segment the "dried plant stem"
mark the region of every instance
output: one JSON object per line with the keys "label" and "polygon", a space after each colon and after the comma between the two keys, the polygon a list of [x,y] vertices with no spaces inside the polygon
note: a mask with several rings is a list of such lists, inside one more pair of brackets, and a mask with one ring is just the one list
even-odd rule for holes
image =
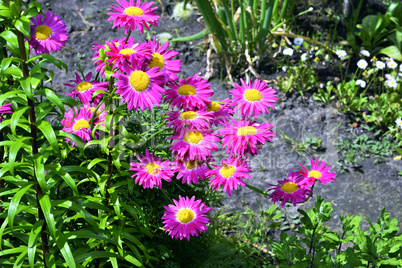
{"label": "dried plant stem", "polygon": [[[46,262],[46,257],[49,253],[48,241],[48,237],[46,232],[47,226],[46,220],[42,209],[39,202],[39,199],[43,194],[42,190],[38,182],[35,167],[34,169],[34,178],[36,195],[38,210],[38,214],[39,220],[43,220],[43,224],[41,230],[42,251],[44,264],[45,268],[47,267]],[[38,154],[37,133],[36,120],[35,109],[35,105],[34,100],[28,98],[28,102],[30,118],[30,126],[32,141],[32,155],[34,156]],[[21,62],[23,77],[29,77],[29,72],[27,64],[26,65],[27,57],[24,41],[24,37],[21,32],[16,30],[15,33],[17,36]]]}

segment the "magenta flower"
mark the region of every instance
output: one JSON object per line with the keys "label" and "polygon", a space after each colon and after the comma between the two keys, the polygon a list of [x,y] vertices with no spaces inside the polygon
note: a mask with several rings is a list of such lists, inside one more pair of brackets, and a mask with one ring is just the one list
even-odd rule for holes
{"label": "magenta flower", "polygon": [[149,48],[148,43],[144,42],[145,43],[135,43],[132,36],[127,41],[127,43],[124,43],[125,40],[121,40],[121,39],[117,42],[111,43],[109,47],[109,51],[106,52],[106,56],[108,57],[107,62],[113,65],[113,69],[120,68],[123,61],[133,61],[138,62],[141,58],[145,58],[146,60],[150,60],[151,56],[151,52]]}
{"label": "magenta flower", "polygon": [[282,199],[281,206],[284,207],[288,199],[295,207],[297,203],[305,201],[310,193],[311,189],[303,187],[300,183],[300,179],[297,179],[298,175],[297,173],[290,170],[288,178],[281,181],[279,180],[277,185],[271,184],[267,184],[274,187],[270,189],[266,192],[273,191],[270,195],[270,197],[274,203]]}
{"label": "magenta flower", "polygon": [[[94,92],[98,90],[107,91],[108,82],[99,82],[94,80],[90,82],[92,75],[90,71],[85,78],[84,82],[80,77],[78,73],[76,73],[76,80],[72,80],[75,84],[76,85],[70,84],[64,84],[64,85],[69,87],[73,87],[75,89],[70,93],[66,94],[66,96],[75,97],[73,96],[78,96],[79,100],[84,104],[88,104],[92,101]],[[100,93],[95,96],[94,101],[95,103],[99,103],[100,100],[104,93]]]}
{"label": "magenta flower", "polygon": [[31,38],[28,42],[30,47],[30,49],[34,49],[35,56],[36,55],[45,53],[49,53],[51,50],[56,51],[63,47],[68,38],[67,28],[63,21],[64,20],[59,19],[58,15],[54,16],[52,12],[47,11],[45,15],[39,14],[31,19],[32,24],[31,27]]}
{"label": "magenta flower", "polygon": [[210,129],[212,120],[211,116],[212,112],[204,111],[206,110],[201,110],[195,111],[190,110],[181,112],[175,111],[168,112],[168,116],[166,119],[168,120],[166,124],[168,127],[173,126],[173,131],[178,131],[186,126],[190,128],[192,131]]}
{"label": "magenta flower", "polygon": [[210,151],[218,151],[218,148],[215,142],[219,142],[219,139],[216,134],[210,131],[193,131],[189,128],[185,128],[174,136],[170,137],[170,139],[176,139],[171,145],[171,149],[173,153],[175,153],[177,158],[182,161],[193,160],[197,159],[200,160],[206,160],[210,155],[211,157]]}
{"label": "magenta flower", "polygon": [[200,180],[205,180],[208,169],[206,165],[203,164],[203,161],[195,160],[189,160],[185,162],[184,162],[177,160],[175,162],[175,167],[173,171],[178,173],[176,177],[178,180],[182,178],[182,184],[188,183],[186,184],[190,185],[191,183],[198,184]]}
{"label": "magenta flower", "polygon": [[162,187],[162,179],[169,182],[171,181],[171,178],[174,174],[172,170],[171,163],[170,161],[162,161],[162,159],[153,155],[146,150],[146,155],[136,156],[141,163],[137,163],[133,162],[129,164],[132,168],[128,169],[131,171],[136,171],[132,178],[136,177],[135,183],[141,185],[145,188],[151,188],[155,187],[161,189]]}
{"label": "magenta flower", "polygon": [[3,120],[4,120],[4,118],[1,114],[6,113],[12,113],[11,106],[11,105],[9,102],[8,104],[4,104],[0,106],[0,122]]}
{"label": "magenta flower", "polygon": [[132,57],[131,60],[131,66],[125,61],[122,62],[122,73],[114,73],[113,76],[121,80],[114,84],[117,86],[116,93],[121,95],[122,101],[127,104],[127,109],[136,111],[139,107],[143,112],[146,108],[150,110],[161,103],[162,98],[161,93],[165,91],[161,86],[161,77],[162,73],[158,72],[158,68],[153,68],[149,70],[144,64],[145,58],[140,59],[137,63]]}
{"label": "magenta flower", "polygon": [[226,104],[221,104],[217,102],[213,101],[212,101],[210,105],[207,105],[207,111],[212,111],[213,113],[213,123],[217,126],[220,124],[225,123],[229,123],[231,118],[234,114],[234,110],[233,109],[230,105],[230,101],[229,99],[225,99],[219,102],[223,102]]}
{"label": "magenta flower", "polygon": [[219,130],[218,135],[225,135],[222,139],[222,146],[226,148],[226,153],[230,153],[230,156],[234,155],[241,156],[247,156],[249,152],[252,156],[258,154],[258,147],[261,147],[263,143],[264,145],[266,140],[272,142],[272,136],[274,139],[275,135],[271,130],[274,126],[268,122],[260,124],[254,121],[249,120],[243,121],[236,121],[232,120],[232,124],[224,123],[223,128]]}
{"label": "magenta flower", "polygon": [[173,238],[182,240],[183,238],[187,238],[188,242],[190,240],[190,236],[198,236],[200,232],[204,232],[208,229],[206,224],[211,221],[207,217],[207,213],[211,208],[206,206],[201,200],[194,201],[196,196],[193,196],[190,200],[188,196],[184,198],[179,195],[179,201],[173,200],[175,205],[164,206],[165,210],[164,214],[162,218],[164,225],[164,231],[169,233],[169,235]]}
{"label": "magenta flower", "polygon": [[181,60],[176,59],[175,61],[171,59],[180,53],[173,50],[167,50],[169,46],[169,42],[166,43],[159,47],[159,41],[153,40],[149,40],[148,45],[151,50],[152,56],[150,63],[148,64],[148,68],[159,67],[159,71],[162,71],[164,74],[164,79],[165,83],[171,82],[178,79],[175,73],[180,73],[181,69]]}
{"label": "magenta flower", "polygon": [[258,115],[262,113],[269,113],[268,106],[274,109],[274,105],[271,103],[275,103],[278,98],[276,95],[276,91],[272,88],[267,87],[267,84],[257,79],[254,82],[252,86],[250,80],[247,85],[241,78],[240,80],[243,87],[235,83],[234,84],[235,88],[230,91],[233,96],[232,106],[236,106],[234,110],[239,110],[241,116],[246,116],[250,117],[254,112],[254,118],[257,118]]}
{"label": "magenta flower", "polygon": [[198,74],[193,75],[195,76],[185,79],[179,79],[179,83],[175,83],[168,86],[172,89],[166,90],[166,99],[171,107],[176,107],[179,109],[184,108],[182,109],[187,109],[203,108],[212,102],[208,98],[215,93],[210,89],[210,85],[206,80],[201,77],[198,77]]}
{"label": "magenta flower", "polygon": [[316,180],[320,181],[324,186],[326,184],[325,183],[330,181],[334,181],[336,177],[335,176],[336,174],[328,171],[333,167],[325,167],[326,161],[323,161],[319,166],[319,162],[317,158],[315,161],[312,158],[310,159],[311,163],[311,169],[309,172],[303,165],[299,164],[302,168],[301,170],[299,167],[299,172],[296,173],[300,175],[302,175],[300,184],[307,186],[307,187],[312,186],[315,182]]}
{"label": "magenta flower", "polygon": [[[83,107],[79,107],[79,111],[75,106],[73,111],[73,108],[65,114],[65,120],[62,120],[61,123],[64,127],[63,127],[62,131],[69,132],[78,135],[84,142],[92,140],[91,133],[91,125],[90,121],[93,115],[90,109]],[[95,117],[93,124],[94,126],[99,123],[99,118]],[[75,143],[71,141],[71,144],[74,148]],[[95,138],[99,133],[95,131]],[[69,143],[69,138],[66,138],[66,142]]]}
{"label": "magenta flower", "polygon": [[129,28],[132,32],[137,28],[142,35],[144,32],[143,26],[149,31],[150,30],[148,24],[155,26],[158,26],[157,22],[160,17],[153,12],[157,7],[150,8],[154,2],[146,2],[142,4],[140,0],[134,1],[136,0],[131,0],[127,2],[123,0],[116,0],[120,5],[111,5],[110,10],[115,12],[107,13],[109,16],[108,21],[114,21],[113,28],[118,27],[116,28],[124,27],[124,33],[127,35]]}
{"label": "magenta flower", "polygon": [[[116,44],[116,45],[122,42],[124,42],[125,38],[121,38],[120,40],[116,39],[109,41],[111,42],[105,41],[105,45],[93,43],[92,46],[93,46],[92,50],[95,50],[94,55],[92,58],[93,63],[95,66],[95,71],[98,72],[104,77],[106,68],[105,61],[101,59],[100,54],[100,49],[104,50],[105,52],[109,51],[112,44]],[[108,58],[105,53],[105,59],[107,60]]]}
{"label": "magenta flower", "polygon": [[237,189],[237,185],[246,186],[242,178],[249,178],[251,177],[248,173],[252,172],[251,171],[246,160],[239,158],[229,158],[222,161],[222,166],[211,164],[215,169],[208,171],[207,175],[208,177],[213,176],[209,183],[213,189],[217,190],[223,184],[223,191],[227,192],[230,197],[232,189]]}

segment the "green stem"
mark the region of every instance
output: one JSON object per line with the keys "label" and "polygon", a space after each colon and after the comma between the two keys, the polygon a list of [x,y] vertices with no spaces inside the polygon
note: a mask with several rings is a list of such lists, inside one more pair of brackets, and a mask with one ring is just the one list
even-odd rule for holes
{"label": "green stem", "polygon": [[[47,267],[46,260],[49,253],[48,243],[48,239],[46,231],[47,227],[47,223],[42,209],[39,202],[39,199],[43,194],[42,190],[38,182],[36,174],[35,167],[33,171],[35,185],[36,197],[38,210],[38,214],[39,220],[43,220],[43,224],[40,233],[42,244],[42,250],[44,266],[45,268]],[[28,102],[30,117],[30,126],[32,142],[32,156],[38,154],[37,134],[36,119],[35,108],[35,104],[33,100],[27,97]],[[25,48],[24,35],[20,31],[16,30],[15,33],[17,36],[20,56],[23,75],[24,78],[29,77],[29,72],[28,67],[26,63],[27,59],[27,53]]]}

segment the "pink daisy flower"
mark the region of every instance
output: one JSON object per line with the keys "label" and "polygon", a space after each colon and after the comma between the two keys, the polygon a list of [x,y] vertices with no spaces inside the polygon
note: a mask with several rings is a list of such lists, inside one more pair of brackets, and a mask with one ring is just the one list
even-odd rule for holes
{"label": "pink daisy flower", "polygon": [[153,106],[157,106],[161,102],[162,98],[161,93],[165,91],[161,86],[161,80],[160,80],[162,73],[158,72],[158,68],[148,69],[144,64],[145,58],[140,59],[137,63],[132,57],[131,60],[131,67],[126,61],[122,62],[122,73],[114,73],[113,76],[121,80],[114,84],[117,86],[116,94],[121,94],[122,101],[127,104],[127,109],[136,111],[139,107],[143,111],[147,109],[151,110]]}
{"label": "pink daisy flower", "polygon": [[270,197],[274,203],[282,199],[281,206],[284,207],[288,199],[295,207],[297,203],[305,201],[311,190],[310,188],[305,188],[300,184],[300,180],[297,180],[298,174],[295,172],[290,171],[288,178],[281,181],[279,180],[277,185],[271,184],[267,184],[274,187],[270,189],[266,192],[273,191],[270,196]]}
{"label": "pink daisy flower", "polygon": [[301,170],[299,167],[299,172],[296,173],[300,175],[301,175],[301,181],[300,183],[308,187],[313,185],[314,184],[316,180],[320,181],[324,186],[326,182],[333,181],[336,179],[335,175],[337,174],[328,171],[333,167],[325,167],[326,161],[323,161],[319,166],[319,162],[317,158],[315,161],[312,158],[310,159],[311,163],[311,169],[309,172],[303,165],[299,164],[302,168]]}
{"label": "pink daisy flower", "polygon": [[113,69],[120,67],[123,61],[133,60],[137,63],[140,59],[145,57],[148,61],[151,57],[151,53],[147,42],[141,43],[135,43],[131,36],[125,44],[124,41],[126,40],[119,40],[119,42],[115,42],[110,44],[109,51],[105,53],[108,58],[106,61],[110,64],[113,64]]}
{"label": "pink daisy flower", "polygon": [[240,115],[250,117],[254,113],[255,119],[261,113],[269,113],[268,106],[274,109],[273,103],[277,102],[277,98],[276,91],[272,88],[268,88],[265,82],[261,82],[260,80],[256,79],[252,85],[250,80],[248,85],[246,84],[243,79],[241,79],[242,87],[234,82],[235,89],[233,89],[229,92],[233,95],[233,101],[231,105],[236,106],[235,109],[240,111]]}
{"label": "pink daisy flower", "polygon": [[[84,104],[88,104],[92,101],[94,92],[98,90],[107,91],[108,82],[99,82],[94,80],[90,82],[92,75],[90,71],[85,78],[84,82],[80,77],[78,73],[76,73],[76,80],[70,80],[75,83],[75,85],[71,84],[64,84],[64,85],[69,87],[73,87],[75,89],[70,93],[66,94],[66,96],[75,97],[73,96],[78,96],[79,100]],[[96,95],[94,101],[98,103],[101,98],[103,95],[103,93]]]}
{"label": "pink daisy flower", "polygon": [[153,155],[146,150],[146,155],[136,156],[141,163],[136,163],[134,162],[130,163],[131,168],[128,170],[137,172],[132,177],[132,178],[136,177],[135,183],[141,185],[145,188],[151,188],[156,187],[160,189],[162,188],[162,179],[169,182],[171,181],[171,178],[174,174],[172,170],[170,161],[162,161],[162,159]]}
{"label": "pink daisy flower", "polygon": [[[84,142],[92,140],[91,133],[91,122],[92,114],[91,110],[84,107],[79,107],[79,112],[76,106],[74,109],[70,109],[70,111],[65,114],[65,120],[62,120],[61,123],[64,127],[63,127],[62,131],[69,132],[78,135]],[[95,118],[93,125],[95,126],[99,121]],[[74,147],[76,143],[72,142],[70,143]],[[99,133],[95,131],[95,138]],[[66,138],[66,142],[69,143],[69,138]]]}
{"label": "pink daisy flower", "polygon": [[182,177],[182,184],[188,183],[186,184],[190,185],[192,183],[197,184],[199,183],[199,179],[201,180],[205,180],[207,171],[208,171],[208,167],[201,162],[203,161],[193,160],[189,160],[185,162],[184,162],[177,160],[175,162],[175,167],[173,171],[178,173],[176,177],[178,180]]}
{"label": "pink daisy flower", "polygon": [[32,24],[31,27],[31,38],[28,42],[30,47],[30,49],[34,49],[35,56],[36,55],[45,53],[49,53],[51,50],[56,51],[63,47],[68,38],[67,28],[62,19],[59,19],[58,15],[54,16],[52,12],[47,11],[45,15],[39,14],[31,19]]}
{"label": "pink daisy flower", "polygon": [[265,140],[272,142],[271,137],[275,137],[275,134],[271,130],[274,126],[268,122],[260,124],[254,121],[249,120],[243,121],[234,121],[232,118],[232,125],[225,123],[223,124],[223,128],[219,130],[218,135],[225,135],[222,139],[222,146],[227,148],[225,153],[230,153],[231,157],[234,153],[238,156],[246,156],[249,152],[252,156],[258,154],[257,148],[265,144]]}
{"label": "pink daisy flower", "polygon": [[166,119],[168,120],[166,124],[168,127],[173,126],[173,131],[178,131],[183,128],[187,126],[193,131],[198,130],[202,130],[209,129],[211,125],[212,119],[212,113],[204,110],[200,110],[196,111],[189,110],[181,112],[175,111],[168,112],[168,116]]}
{"label": "pink daisy flower", "polygon": [[132,32],[137,28],[142,35],[144,32],[143,26],[149,31],[150,30],[148,24],[155,26],[158,26],[157,22],[160,17],[153,12],[157,7],[150,8],[154,2],[146,2],[142,4],[140,0],[134,1],[136,0],[131,0],[127,2],[123,0],[116,0],[120,5],[111,5],[110,10],[115,12],[107,13],[109,16],[108,21],[114,21],[113,28],[118,27],[116,28],[125,27],[124,33],[127,35],[129,28]]}
{"label": "pink daisy flower", "polygon": [[[103,123],[105,122],[105,118],[107,114],[107,110],[105,109],[105,105],[106,104],[102,103],[96,112],[96,114],[94,118],[95,121],[99,123]],[[98,104],[91,105],[87,104],[84,104],[84,106],[87,110],[91,112],[92,116],[95,111]]]}
{"label": "pink daisy flower", "polygon": [[188,242],[190,240],[190,236],[198,236],[200,232],[204,232],[208,229],[206,224],[211,221],[207,217],[207,213],[211,208],[206,206],[205,203],[201,203],[202,200],[195,201],[195,195],[190,200],[188,196],[184,198],[179,195],[179,201],[173,200],[175,205],[164,206],[165,210],[164,214],[162,218],[164,225],[164,231],[169,233],[169,235],[173,238],[182,240],[183,238],[187,238]]}
{"label": "pink daisy flower", "polygon": [[225,99],[219,102],[223,102],[226,104],[221,104],[217,102],[213,101],[212,101],[210,105],[207,105],[207,111],[212,111],[213,113],[213,123],[217,126],[220,124],[225,123],[229,123],[231,118],[234,114],[234,110],[233,109],[230,105],[230,101],[229,99]]}
{"label": "pink daisy flower", "polygon": [[210,151],[218,151],[218,147],[215,143],[220,141],[216,134],[210,131],[193,131],[189,128],[185,128],[174,136],[170,137],[170,139],[178,139],[171,144],[171,148],[172,152],[177,154],[177,158],[182,161],[193,160],[197,159],[200,160],[206,160],[210,155],[211,157]]}
{"label": "pink daisy flower", "polygon": [[207,176],[214,176],[209,183],[213,189],[217,190],[223,184],[223,191],[227,192],[230,197],[232,189],[237,189],[237,185],[246,186],[242,178],[248,178],[252,177],[247,173],[251,173],[251,169],[249,169],[248,163],[246,160],[239,158],[229,158],[222,161],[222,166],[211,164],[215,169],[208,171]]}
{"label": "pink daisy flower", "polygon": [[4,118],[1,114],[6,113],[12,113],[11,106],[11,105],[9,102],[8,104],[4,104],[0,106],[0,122],[3,120],[4,120]]}
{"label": "pink daisy flower", "polygon": [[198,77],[198,74],[196,74],[192,77],[186,79],[179,79],[179,83],[169,85],[170,89],[166,91],[166,100],[170,102],[169,105],[172,107],[176,107],[180,110],[183,106],[183,109],[190,108],[188,109],[202,108],[206,107],[206,105],[211,103],[209,97],[215,93],[210,89],[210,85],[206,80],[201,77]]}
{"label": "pink daisy flower", "polygon": [[148,68],[159,67],[159,71],[163,71],[165,79],[165,83],[171,82],[179,78],[174,73],[180,73],[181,69],[181,60],[176,59],[175,61],[171,59],[180,53],[173,50],[167,50],[169,46],[169,42],[167,42],[161,46],[159,46],[159,42],[154,37],[154,40],[148,40],[148,45],[151,50],[152,56],[150,63],[148,64]]}

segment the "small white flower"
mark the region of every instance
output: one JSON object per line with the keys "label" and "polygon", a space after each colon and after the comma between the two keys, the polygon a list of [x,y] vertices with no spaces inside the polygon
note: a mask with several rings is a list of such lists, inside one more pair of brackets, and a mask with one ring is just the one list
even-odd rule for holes
{"label": "small white flower", "polygon": [[399,67],[399,72],[402,72],[402,63]]}
{"label": "small white flower", "polygon": [[302,45],[304,41],[304,39],[300,37],[298,37],[294,39],[294,44],[297,45]]}
{"label": "small white flower", "polygon": [[338,58],[343,59],[347,56],[347,54],[345,50],[337,50],[335,53],[337,54]]}
{"label": "small white flower", "polygon": [[400,78],[402,77],[402,72],[400,72],[396,75]]}
{"label": "small white flower", "polygon": [[394,69],[398,67],[398,65],[395,61],[391,60],[392,61],[387,61],[387,67],[391,69]]}
{"label": "small white flower", "polygon": [[159,41],[160,45],[162,45],[168,42],[172,37],[173,36],[169,33],[167,32],[163,32],[156,35],[156,36]]}
{"label": "small white flower", "polygon": [[310,53],[312,52],[307,52],[309,53],[303,53],[301,56],[301,60],[304,61],[308,59],[306,58],[311,58],[314,56]]}
{"label": "small white flower", "polygon": [[396,88],[397,86],[397,81],[394,79],[390,79],[386,81],[385,80],[385,85],[391,88]]}
{"label": "small white flower", "polygon": [[366,86],[366,82],[360,79],[356,80],[355,84],[358,85],[360,85],[361,88],[365,88]]}
{"label": "small white flower", "polygon": [[396,119],[395,124],[396,122],[397,126],[401,128],[402,130],[402,119],[401,118],[397,118],[399,119]]}
{"label": "small white flower", "polygon": [[283,66],[282,69],[283,72],[287,72],[285,71],[287,70],[285,66]]}
{"label": "small white flower", "polygon": [[292,56],[293,54],[293,49],[289,48],[285,48],[283,51],[284,56],[285,55]]}
{"label": "small white flower", "polygon": [[357,63],[357,65],[359,68],[364,70],[364,68],[365,70],[368,64],[366,60],[362,59],[360,59]]}
{"label": "small white flower", "polygon": [[376,61],[376,67],[379,69],[384,69],[385,67],[385,63],[381,61]]}
{"label": "small white flower", "polygon": [[324,84],[322,83],[320,83],[319,86],[321,89],[324,88]]}
{"label": "small white flower", "polygon": [[387,80],[392,79],[394,78],[389,74],[385,74],[385,77]]}
{"label": "small white flower", "polygon": [[183,2],[177,2],[177,3],[174,8],[173,11],[172,17],[178,20],[186,20],[191,17],[193,10],[193,8],[190,3],[188,3],[186,4],[186,8],[187,9],[183,10]]}
{"label": "small white flower", "polygon": [[370,53],[366,50],[362,50],[361,49],[360,54],[367,57],[370,57]]}

